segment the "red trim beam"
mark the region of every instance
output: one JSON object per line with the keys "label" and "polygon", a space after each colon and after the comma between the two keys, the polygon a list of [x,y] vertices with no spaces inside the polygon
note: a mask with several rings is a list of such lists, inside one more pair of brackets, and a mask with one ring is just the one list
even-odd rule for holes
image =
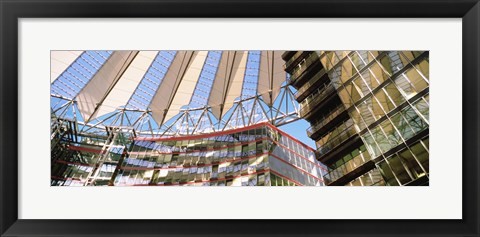
{"label": "red trim beam", "polygon": [[166,137],[157,138],[153,137],[137,137],[133,140],[140,141],[167,141],[188,140],[199,139],[211,137],[216,136],[220,136],[249,130],[265,126],[267,126],[279,132],[283,135],[293,140],[313,152],[315,152],[315,150],[302,142],[283,131],[278,128],[267,122],[263,122],[257,124],[240,128],[223,131],[209,133],[207,134],[192,135],[188,136]]}

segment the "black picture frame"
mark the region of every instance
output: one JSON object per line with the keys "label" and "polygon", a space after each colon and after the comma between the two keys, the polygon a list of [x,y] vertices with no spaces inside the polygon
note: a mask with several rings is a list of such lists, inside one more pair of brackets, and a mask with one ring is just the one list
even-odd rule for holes
{"label": "black picture frame", "polygon": [[[480,229],[479,210],[479,138],[479,81],[480,6],[477,0],[298,0],[221,1],[217,0],[147,0],[139,1],[131,0],[111,1],[73,0],[69,1],[47,0],[0,0],[1,32],[0,129],[0,186],[1,204],[0,236],[175,236],[197,235],[212,236],[259,236],[282,235],[337,236],[479,236]],[[462,175],[463,219],[459,220],[261,220],[71,220],[42,220],[18,219],[18,189],[17,185],[18,169],[18,44],[18,18],[46,18],[64,17],[68,18],[79,17],[119,18],[128,17],[274,17],[337,17],[374,17],[462,18],[463,102],[463,145],[462,149],[463,171]],[[373,205],[372,209],[381,208]]]}

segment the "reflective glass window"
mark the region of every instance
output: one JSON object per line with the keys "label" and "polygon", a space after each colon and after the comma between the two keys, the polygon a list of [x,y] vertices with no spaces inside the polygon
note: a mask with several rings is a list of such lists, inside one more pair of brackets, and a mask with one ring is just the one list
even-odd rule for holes
{"label": "reflective glass window", "polygon": [[429,96],[427,95],[423,98],[422,98],[414,103],[415,108],[417,109],[419,113],[423,115],[428,122],[429,118],[429,106],[428,102]]}
{"label": "reflective glass window", "polygon": [[[421,142],[417,143],[411,147],[411,150],[424,169],[428,172],[429,172],[429,153],[422,144]],[[427,140],[427,145],[428,143],[428,138]]]}
{"label": "reflective glass window", "polygon": [[428,87],[428,83],[425,79],[425,78],[420,75],[418,71],[414,68],[410,68],[412,69],[407,70],[405,74],[408,79],[413,86],[418,93],[427,87]]}
{"label": "reflective glass window", "polygon": [[[358,52],[354,52],[350,57],[351,60],[353,64],[359,70],[360,70],[366,65],[365,62],[366,61],[368,61],[368,59],[364,60],[363,58],[362,60],[362,56],[366,57],[366,55]],[[363,52],[365,52],[364,50]]]}
{"label": "reflective glass window", "polygon": [[349,59],[347,59],[342,62],[342,63],[341,77],[340,78],[343,83],[344,83],[348,80],[357,72],[352,63]]}
{"label": "reflective glass window", "polygon": [[368,132],[362,135],[362,136],[364,143],[369,151],[372,155],[375,158],[381,154],[381,153],[376,144],[375,143],[374,139],[370,133],[371,132]]}
{"label": "reflective glass window", "polygon": [[399,155],[400,157],[409,169],[411,174],[416,178],[417,178],[426,174],[425,173],[422,169],[419,164],[410,151],[411,150],[406,149],[399,153]]}
{"label": "reflective glass window", "polygon": [[413,130],[405,119],[402,115],[401,113],[396,113],[395,115],[391,117],[391,120],[392,122],[405,140],[406,140],[414,135],[414,131]]}
{"label": "reflective glass window", "polygon": [[399,156],[395,155],[394,155],[387,159],[390,166],[392,170],[395,174],[397,178],[401,183],[402,184],[404,184],[411,181],[412,180],[408,173],[407,172],[400,159]]}
{"label": "reflective glass window", "polygon": [[[346,108],[351,107],[349,106],[353,105],[353,103],[350,97],[349,92],[346,91],[348,90],[352,90],[352,86],[350,83],[349,87],[343,88],[339,91],[339,96]],[[357,91],[356,96],[358,99],[359,97],[358,92]]]}
{"label": "reflective glass window", "polygon": [[384,160],[377,164],[383,177],[386,183],[390,186],[397,186],[399,185],[392,171],[389,166],[385,160]]}
{"label": "reflective glass window", "polygon": [[377,91],[374,96],[378,102],[385,111],[386,112],[388,112],[392,110],[396,107],[387,94],[386,95],[385,89],[381,89]]}

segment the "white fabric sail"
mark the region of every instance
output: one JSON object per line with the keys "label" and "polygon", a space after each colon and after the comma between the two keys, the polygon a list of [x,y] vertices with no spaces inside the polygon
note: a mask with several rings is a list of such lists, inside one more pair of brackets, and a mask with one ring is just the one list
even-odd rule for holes
{"label": "white fabric sail", "polygon": [[[207,97],[205,106],[209,106],[213,115],[219,120],[235,105],[234,101],[242,95],[249,56],[249,51],[222,51],[207,62],[209,51],[178,51],[174,54],[163,55],[157,51],[114,51],[100,68],[75,97],[81,115],[85,123],[115,111],[126,106],[134,93],[144,99],[147,107],[156,123],[161,126],[180,112],[182,107],[189,104],[196,92],[197,84],[201,83],[200,96]],[[272,106],[280,91],[282,85],[286,79],[286,73],[283,68],[284,62],[281,57],[283,51],[261,51],[259,61],[251,61],[259,67],[256,89],[257,94],[261,96],[267,105]],[[59,75],[82,55],[83,51],[52,51],[52,80]],[[140,84],[147,88],[148,93],[142,90],[136,91]],[[68,86],[69,80],[61,78],[62,85]],[[152,78],[145,76],[153,66]],[[207,76],[201,81],[202,70],[206,70]],[[158,56],[158,63],[163,66],[155,66],[155,61]],[[212,86],[205,90],[205,85]],[[212,61],[217,59],[218,65]]]}
{"label": "white fabric sail", "polygon": [[226,97],[224,101],[224,105],[223,112],[220,116],[220,117],[234,105],[234,100],[239,97],[240,97],[242,92],[245,73],[248,56],[248,51],[243,51],[239,53],[239,57],[238,58],[239,62],[238,67],[234,68],[233,72],[231,76],[231,84],[227,93]]}
{"label": "white fabric sail", "polygon": [[102,104],[108,94],[114,87],[130,64],[138,53],[138,51],[115,51],[93,77],[80,92],[76,97],[79,111],[86,122],[90,121],[94,114]]}
{"label": "white fabric sail", "polygon": [[130,65],[125,71],[113,89],[109,93],[97,111],[92,118],[100,117],[101,116],[114,111],[118,108],[125,105],[131,97],[135,91],[135,90],[148,70],[155,58],[159,51],[140,51]]}
{"label": "white fabric sail", "polygon": [[209,51],[200,51],[196,53],[192,61],[184,75],[182,79],[178,89],[174,96],[170,106],[166,115],[164,119],[166,121],[168,120],[180,112],[180,108],[185,105],[189,103],[192,97],[197,83],[200,77],[201,72]]}
{"label": "white fabric sail", "polygon": [[280,91],[281,85],[286,79],[286,73],[283,68],[284,62],[281,56],[285,51],[261,51],[259,75],[257,87],[257,94],[261,95],[266,103],[270,106],[272,106],[274,102]]}
{"label": "white fabric sail", "polygon": [[51,84],[80,56],[85,51],[51,51]]}
{"label": "white fabric sail", "polygon": [[[234,99],[241,95],[246,66],[248,55],[248,51],[223,51],[221,58],[213,84],[208,101],[208,105],[210,105],[212,109],[212,113],[216,116],[217,119],[220,119],[224,112],[232,107]],[[232,101],[229,101],[230,98]]]}
{"label": "white fabric sail", "polygon": [[184,76],[196,53],[195,51],[178,51],[169,68],[156,93],[151,101],[149,106],[152,111],[152,116],[159,125],[162,125],[165,120],[169,108],[175,95]]}

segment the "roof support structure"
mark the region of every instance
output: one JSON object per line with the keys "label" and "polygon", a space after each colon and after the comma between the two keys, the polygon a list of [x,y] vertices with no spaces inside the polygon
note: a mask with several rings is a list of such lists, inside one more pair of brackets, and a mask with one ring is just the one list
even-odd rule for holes
{"label": "roof support structure", "polygon": [[222,55],[218,69],[208,101],[208,105],[212,107],[212,111],[216,118],[220,120],[224,112],[229,110],[234,105],[233,100],[241,95],[241,94],[248,56],[248,51],[225,51]]}
{"label": "roof support structure", "polygon": [[159,51],[140,51],[123,74],[114,88],[109,93],[106,98],[98,109],[93,118],[99,117],[106,114],[114,111],[120,107],[125,106],[146,73]]}
{"label": "roof support structure", "polygon": [[156,93],[152,99],[149,106],[152,111],[152,116],[161,127],[164,122],[175,95],[184,76],[191,62],[194,57],[194,51],[178,51],[169,68]]}
{"label": "roof support structure", "polygon": [[273,103],[278,95],[282,84],[286,79],[286,73],[283,68],[284,62],[281,56],[285,51],[261,51],[259,75],[257,87],[257,94],[262,95],[263,99],[271,107]]}
{"label": "roof support structure", "polygon": [[111,56],[103,65],[84,88],[80,92],[76,97],[78,104],[78,108],[85,122],[89,122],[95,115],[110,92],[112,90],[138,53],[138,51],[116,51]]}

